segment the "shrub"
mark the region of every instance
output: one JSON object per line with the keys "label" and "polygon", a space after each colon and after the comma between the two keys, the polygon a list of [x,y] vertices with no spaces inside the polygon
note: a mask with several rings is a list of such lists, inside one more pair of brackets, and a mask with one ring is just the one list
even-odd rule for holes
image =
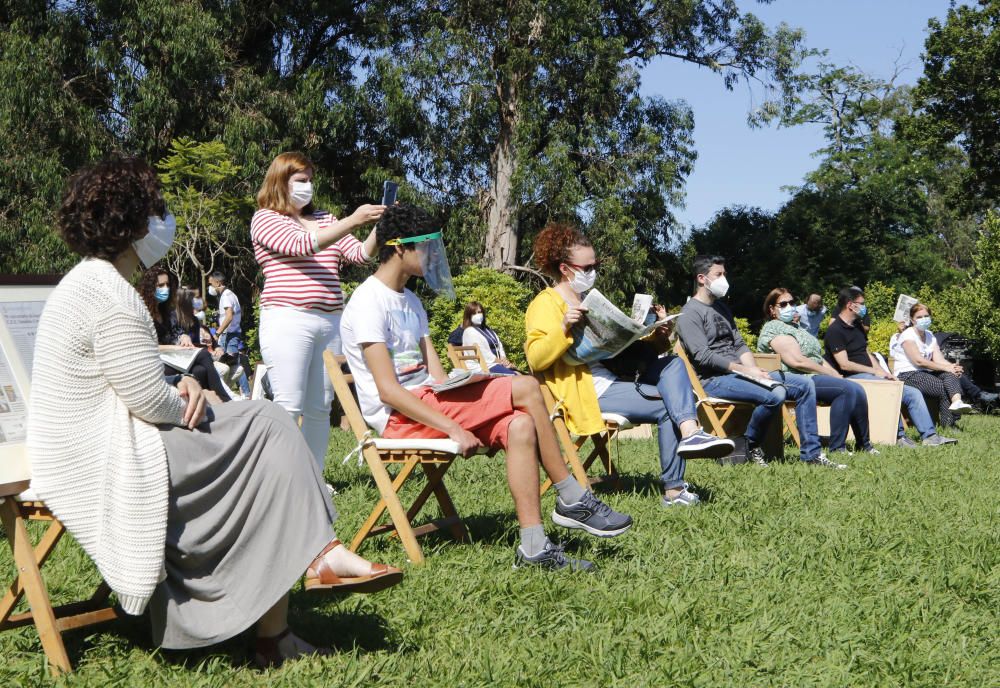
{"label": "shrub", "polygon": [[461,324],[462,316],[465,306],[469,301],[479,301],[487,312],[487,324],[496,331],[511,362],[519,369],[528,369],[523,348],[526,337],[525,326],[525,311],[534,294],[530,289],[507,274],[483,267],[470,267],[453,279],[457,299],[453,300],[443,297],[437,297],[429,304],[428,313],[431,336],[440,357],[448,369],[446,348],[448,335]]}
{"label": "shrub", "polygon": [[744,318],[734,318],[738,330],[751,351],[756,351],[757,334],[751,330],[751,327],[748,319]]}
{"label": "shrub", "polygon": [[880,352],[888,361],[889,355],[889,341],[892,335],[898,333],[898,324],[892,319],[891,315],[884,317],[880,317],[871,321],[871,326],[868,336],[868,349],[872,352]]}

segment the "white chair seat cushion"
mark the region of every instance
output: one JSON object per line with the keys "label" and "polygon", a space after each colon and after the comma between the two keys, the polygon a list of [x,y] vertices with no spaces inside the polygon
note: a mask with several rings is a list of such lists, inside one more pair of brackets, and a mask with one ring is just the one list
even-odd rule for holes
{"label": "white chair seat cushion", "polygon": [[[424,450],[455,454],[459,454],[459,448],[457,443],[449,439],[393,439],[377,438],[373,440],[376,449],[383,450]],[[488,449],[484,448],[477,453],[486,453]]]}
{"label": "white chair seat cushion", "polygon": [[612,413],[602,413],[602,418],[605,423],[610,423],[617,424],[620,429],[628,429],[634,426],[625,416]]}

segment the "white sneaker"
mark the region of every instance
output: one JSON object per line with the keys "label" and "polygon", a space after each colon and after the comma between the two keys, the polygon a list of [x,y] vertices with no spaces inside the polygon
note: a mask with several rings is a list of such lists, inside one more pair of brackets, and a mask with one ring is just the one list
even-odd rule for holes
{"label": "white sneaker", "polygon": [[960,415],[965,413],[969,411],[973,408],[971,405],[967,404],[961,400],[953,402],[947,409],[956,415]]}

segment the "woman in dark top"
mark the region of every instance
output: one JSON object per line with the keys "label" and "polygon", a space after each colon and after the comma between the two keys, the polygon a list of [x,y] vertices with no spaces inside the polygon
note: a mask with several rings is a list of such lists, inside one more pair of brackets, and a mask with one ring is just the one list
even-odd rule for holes
{"label": "woman in dark top", "polygon": [[[177,303],[177,280],[162,267],[155,265],[143,273],[139,281],[138,290],[153,319],[157,338],[161,351],[169,351],[181,349],[195,349],[200,338],[192,339],[192,331],[187,331],[179,324],[176,311]],[[195,378],[203,389],[213,392],[221,403],[231,400],[231,395],[216,371],[211,356],[203,349],[199,349],[188,369],[183,369],[164,363],[165,374],[169,376],[181,374],[189,374]],[[197,333],[197,328],[193,328],[193,332]]]}

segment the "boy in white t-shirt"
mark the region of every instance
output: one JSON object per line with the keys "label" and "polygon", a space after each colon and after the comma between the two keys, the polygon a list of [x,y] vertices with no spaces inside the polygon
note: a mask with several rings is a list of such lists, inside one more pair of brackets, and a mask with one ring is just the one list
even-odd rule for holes
{"label": "boy in white t-shirt", "polygon": [[387,208],[376,229],[380,268],[352,293],[341,320],[342,347],[352,371],[363,417],[370,426],[388,438],[451,438],[466,457],[483,447],[505,450],[507,477],[521,529],[516,564],[579,570],[592,569],[593,563],[567,557],[561,547],[549,541],[542,528],[538,476],[539,462],[559,491],[552,518],[558,525],[582,529],[601,538],[623,534],[632,524],[631,517],[614,511],[577,483],[567,470],[536,379],[529,376],[502,377],[436,394],[428,385],[447,379],[430,338],[426,313],[418,298],[404,286],[411,277],[425,275],[422,261],[428,252],[419,250],[419,244],[439,237],[428,214],[413,206],[398,205]]}

